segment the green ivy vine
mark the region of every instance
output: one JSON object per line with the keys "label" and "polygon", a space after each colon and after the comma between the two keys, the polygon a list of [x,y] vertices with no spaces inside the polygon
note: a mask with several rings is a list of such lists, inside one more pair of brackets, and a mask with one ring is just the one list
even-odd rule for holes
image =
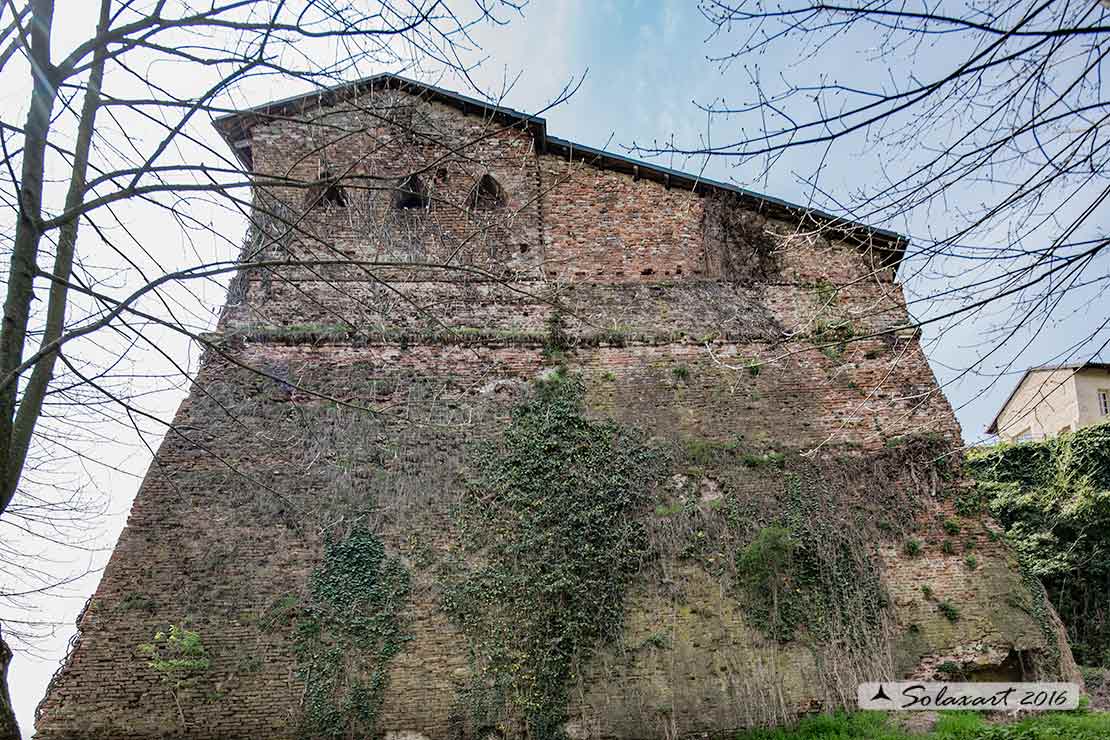
{"label": "green ivy vine", "polygon": [[823,494],[815,481],[808,485],[797,473],[787,472],[785,482],[785,509],[780,521],[759,530],[753,540],[736,552],[736,570],[739,583],[747,598],[741,600],[749,619],[770,638],[783,642],[794,640],[803,631],[816,642],[847,638],[857,644],[865,644],[874,632],[889,601],[879,577],[879,569],[862,538],[841,522],[830,521],[816,510],[815,504]]}
{"label": "green ivy vine", "polygon": [[364,529],[355,529],[343,540],[326,544],[324,561],[312,576],[308,601],[297,622],[295,631],[298,676],[305,686],[303,733],[306,737],[368,737],[373,735],[388,681],[390,662],[402,649],[409,637],[405,632],[403,612],[410,590],[410,575],[399,560],[388,556],[380,539]]}
{"label": "green ivy vine", "polygon": [[568,688],[578,668],[602,644],[619,636],[623,624],[626,588],[648,558],[651,550],[641,516],[650,503],[653,486],[662,472],[661,455],[641,435],[611,422],[585,418],[582,406],[583,385],[577,379],[560,375],[540,384],[534,397],[517,407],[500,440],[477,448],[473,461],[472,476],[458,511],[459,534],[467,550],[442,594],[446,610],[468,638],[478,675],[468,694],[482,699],[465,720],[479,726],[496,721],[497,710],[487,706],[491,697],[502,696],[526,725],[527,736],[539,740],[558,737],[565,719]]}
{"label": "green ivy vine", "polygon": [[[1110,614],[1106,607],[1106,595],[1110,587],[1110,424],[1103,423],[1045,440],[972,449],[967,454],[966,468],[978,484],[957,503],[967,510],[985,506],[1005,529],[1006,537],[1018,556],[1036,606],[1045,592],[1067,627],[1072,650],[1079,662],[1090,665],[1110,666]],[[1036,615],[1052,646],[1055,632],[1042,626],[1047,622],[1046,606]]]}

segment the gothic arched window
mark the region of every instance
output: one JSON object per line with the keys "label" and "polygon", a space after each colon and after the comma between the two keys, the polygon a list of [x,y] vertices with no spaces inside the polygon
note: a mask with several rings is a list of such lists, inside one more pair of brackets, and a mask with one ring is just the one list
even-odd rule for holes
{"label": "gothic arched window", "polygon": [[345,207],[349,204],[345,189],[329,171],[326,170],[320,174],[319,182],[308,189],[306,198],[308,207],[318,206],[329,207]]}
{"label": "gothic arched window", "polygon": [[424,209],[428,207],[428,198],[426,190],[418,175],[411,175],[403,180],[397,189],[395,197],[395,206],[400,209]]}
{"label": "gothic arched window", "polygon": [[505,204],[504,192],[501,186],[493,176],[487,173],[482,175],[471,192],[469,199],[470,208],[476,210],[489,210],[501,207]]}

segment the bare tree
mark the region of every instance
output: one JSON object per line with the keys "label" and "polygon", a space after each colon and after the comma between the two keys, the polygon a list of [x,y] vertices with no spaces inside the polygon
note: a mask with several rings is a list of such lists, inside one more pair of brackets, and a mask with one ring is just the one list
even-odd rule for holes
{"label": "bare tree", "polygon": [[[640,154],[678,154],[731,160],[744,180],[791,172],[799,179],[816,207],[854,221],[890,226],[912,237],[901,268],[911,311],[932,340],[959,329],[973,350],[966,365],[949,369],[949,383],[970,379],[982,394],[1006,374],[1026,349],[1067,320],[1084,328],[1054,358],[1040,356],[1039,363],[1095,356],[1110,343],[1106,207],[1110,191],[1110,100],[1104,87],[1110,49],[1110,7],[1104,1],[934,3],[915,5],[893,2],[833,3],[702,0],[698,8],[711,27],[708,60],[722,72],[722,95],[699,103],[710,123],[703,141],[634,147]],[[859,186],[846,173],[879,172]]]}
{"label": "bare tree", "polygon": [[[0,522],[67,545],[80,545],[87,506],[79,481],[69,488],[45,482],[59,457],[87,455],[89,438],[74,440],[89,418],[131,425],[139,434],[164,432],[166,423],[136,402],[150,384],[136,386],[137,370],[126,366],[127,352],[144,342],[173,369],[160,381],[187,382],[189,370],[159,347],[158,337],[169,331],[202,341],[210,323],[201,291],[187,286],[213,284],[219,291],[240,268],[240,241],[223,227],[249,219],[257,241],[243,253],[255,271],[295,266],[313,270],[340,265],[368,271],[374,262],[357,263],[319,243],[314,255],[273,254],[273,245],[292,234],[310,243],[314,237],[302,227],[306,212],[331,197],[335,186],[394,192],[397,173],[379,179],[322,171],[307,179],[286,175],[251,179],[222,145],[211,146],[197,128],[244,106],[247,95],[279,85],[319,90],[384,68],[450,70],[467,80],[475,46],[468,32],[476,22],[504,23],[499,14],[521,9],[515,0],[478,0],[450,5],[440,0],[218,0],[198,4],[184,0],[99,0],[95,31],[64,49],[54,0],[0,1],[0,76],[30,79],[25,122],[0,114],[0,199],[9,227],[0,239],[6,257],[4,317],[0,339]],[[170,261],[132,233],[130,219],[138,208],[158,215],[181,233],[182,260]],[[302,212],[282,210],[266,190],[305,193]],[[483,243],[493,226],[485,222],[452,247],[456,252]],[[0,682],[0,725],[14,727],[4,680]],[[21,553],[8,537],[0,546],[0,560],[16,562]],[[11,588],[0,595],[12,603],[22,592]],[[34,564],[15,565],[35,580]],[[9,653],[0,641],[0,659]]]}

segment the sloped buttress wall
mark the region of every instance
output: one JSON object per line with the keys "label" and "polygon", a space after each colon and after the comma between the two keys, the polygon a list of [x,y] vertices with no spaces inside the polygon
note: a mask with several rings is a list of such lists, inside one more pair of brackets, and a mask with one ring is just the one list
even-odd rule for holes
{"label": "sloped buttress wall", "polygon": [[[536,151],[530,134],[395,92],[378,92],[292,120],[261,122],[251,131],[255,170],[308,180],[343,175],[343,197],[295,188],[269,188],[243,259],[269,262],[238,277],[194,383],[153,463],[96,594],[80,619],[80,639],[40,710],[40,738],[255,737],[348,736],[413,732],[432,738],[570,734],[644,739],[727,730],[851,703],[857,681],[888,677],[1071,675],[1070,653],[1048,604],[986,522],[958,515],[962,474],[940,454],[959,439],[957,425],[912,333],[888,331],[907,319],[899,287],[863,250],[751,211],[722,195],[698,195]],[[405,208],[397,198],[417,189],[400,178],[418,171],[422,206]],[[202,645],[182,650],[166,637],[173,624]],[[500,191],[474,196],[482,175],[491,175]],[[299,214],[295,230],[264,214]]]}

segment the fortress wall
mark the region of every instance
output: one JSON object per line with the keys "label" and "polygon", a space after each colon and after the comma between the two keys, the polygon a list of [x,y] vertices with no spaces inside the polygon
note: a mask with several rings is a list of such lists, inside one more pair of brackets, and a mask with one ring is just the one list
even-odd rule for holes
{"label": "fortress wall", "polygon": [[[955,657],[999,669],[1012,653],[1044,653],[1050,637],[1033,616],[1012,557],[977,517],[957,516],[958,471],[931,461],[921,439],[959,442],[959,428],[912,331],[858,338],[907,323],[904,301],[889,269],[875,270],[867,252],[749,213],[751,244],[729,241],[708,198],[534,151],[530,136],[438,104],[398,107],[394,94],[361,97],[354,109],[322,109],[313,114],[328,128],[281,120],[254,128],[254,162],[258,171],[315,179],[324,165],[380,179],[420,170],[431,174],[432,205],[401,223],[382,189],[351,190],[364,205],[309,213],[292,237],[260,242],[262,258],[446,261],[483,270],[484,277],[434,268],[339,265],[245,269],[202,361],[200,371],[149,471],[96,594],[80,621],[81,639],[48,695],[38,727],[41,738],[299,737],[306,689],[297,655],[297,630],[326,541],[358,524],[370,528],[412,576],[401,651],[391,661],[377,731],[474,738],[476,729],[457,715],[476,666],[467,639],[443,611],[444,568],[460,557],[457,512],[478,441],[499,439],[517,405],[554,372],[582,381],[586,415],[644,433],[671,465],[639,515],[661,544],[705,529],[723,556],[692,558],[666,548],[629,586],[623,634],[579,668],[568,694],[568,719],[590,736],[661,738],[783,721],[802,711],[845,705],[859,676],[929,675]],[[761,529],[789,514],[799,481],[824,493],[809,516],[833,532],[881,521],[868,548],[891,602],[882,608],[864,654],[843,655],[801,640],[774,641],[754,623],[732,571],[736,553]],[[151,669],[139,647],[169,625],[184,623],[200,635],[212,663],[199,680],[174,688]],[[509,198],[504,211],[476,216],[464,207],[470,186],[486,171],[495,173]],[[269,194],[295,211],[304,201],[304,190],[274,186]],[[560,306],[568,338],[552,347],[552,303]],[[499,222],[484,242],[467,241],[478,217]],[[961,619],[952,622],[937,609],[943,599],[959,604]],[[958,538],[945,531],[947,518],[961,522]],[[907,554],[906,540],[920,540],[922,553]]]}

